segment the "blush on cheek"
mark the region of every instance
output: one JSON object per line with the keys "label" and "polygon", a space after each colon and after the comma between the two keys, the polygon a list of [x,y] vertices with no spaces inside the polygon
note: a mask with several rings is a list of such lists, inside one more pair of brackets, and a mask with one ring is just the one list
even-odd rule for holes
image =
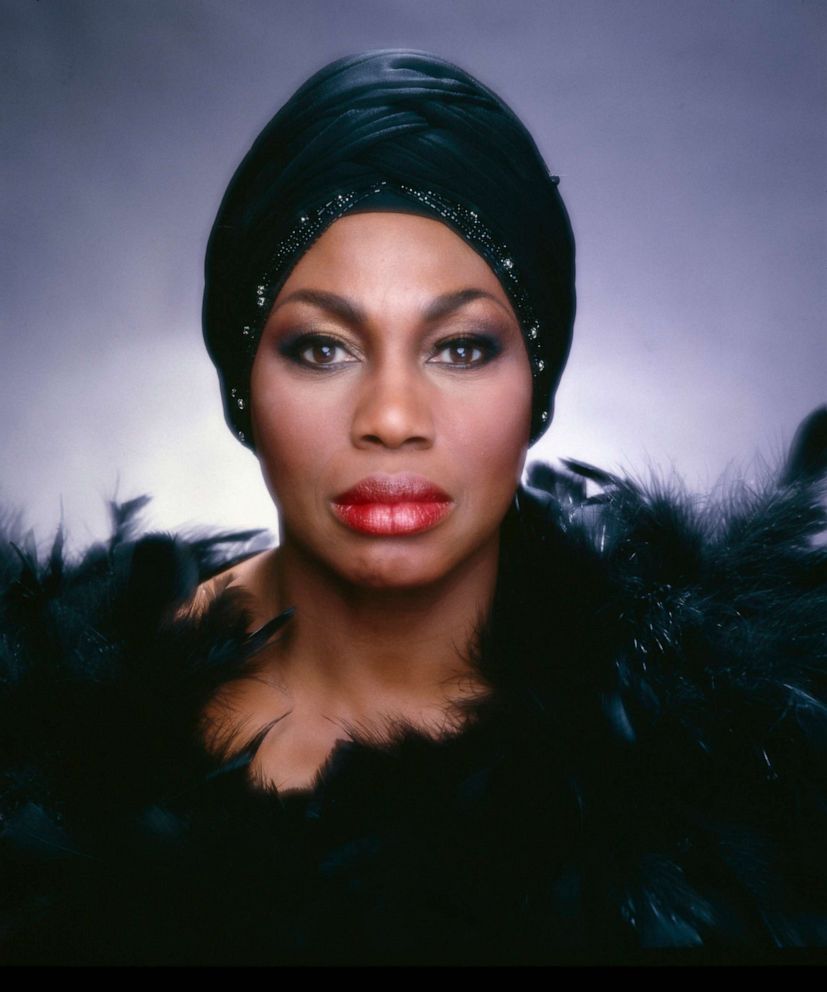
{"label": "blush on cheek", "polygon": [[285,390],[278,401],[253,403],[252,413],[257,454],[271,495],[280,504],[290,499],[290,494],[307,488],[309,484],[318,482],[321,467],[327,459],[330,447],[337,435],[337,411],[328,404],[319,403],[294,392],[287,396]]}
{"label": "blush on cheek", "polygon": [[289,388],[289,383],[279,381],[278,377],[272,377],[265,388],[259,388],[254,375],[252,382],[251,395],[251,418],[255,427],[255,432],[261,441],[261,446],[276,450],[290,444],[291,440],[296,438],[297,430],[300,434],[308,431],[308,415],[312,416],[313,404],[298,391]]}
{"label": "blush on cheek", "polygon": [[466,422],[472,430],[477,442],[487,448],[490,456],[499,461],[518,460],[523,449],[527,450],[531,424],[531,406],[524,392],[516,392],[513,388],[499,390],[491,396],[483,397],[466,412]]}

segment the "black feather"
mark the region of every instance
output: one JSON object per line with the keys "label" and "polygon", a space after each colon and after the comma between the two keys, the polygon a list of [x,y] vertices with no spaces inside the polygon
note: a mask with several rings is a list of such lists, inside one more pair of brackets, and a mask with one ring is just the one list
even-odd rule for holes
{"label": "black feather", "polygon": [[570,459],[562,469],[536,462],[504,524],[496,597],[472,658],[491,693],[469,704],[463,732],[436,739],[399,720],[383,738],[357,727],[334,749],[311,790],[281,793],[252,783],[248,766],[271,726],[256,727],[232,754],[205,748],[199,714],[218,688],[246,674],[249,661],[291,620],[287,609],[251,635],[247,600],[238,587],[226,586],[198,613],[177,610],[199,581],[247,557],[260,531],[140,535],[139,514],[147,498],[112,505],[112,537],[69,561],[61,528],[43,563],[12,513],[0,515],[0,919],[0,945],[4,962],[177,964],[625,962],[666,947],[750,959],[775,948],[827,947],[827,554],[815,539],[827,524],[818,416],[800,436],[783,470],[759,486],[736,483],[713,500],[688,493],[675,481],[634,481]]}

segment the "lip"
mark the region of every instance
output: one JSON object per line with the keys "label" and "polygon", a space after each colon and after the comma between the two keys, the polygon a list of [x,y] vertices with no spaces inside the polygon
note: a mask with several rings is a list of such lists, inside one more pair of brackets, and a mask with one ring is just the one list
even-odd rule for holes
{"label": "lip", "polygon": [[361,533],[391,536],[420,533],[435,526],[446,516],[453,506],[452,498],[427,478],[410,473],[390,474],[378,473],[360,480],[357,484],[334,498],[330,503],[338,519],[351,529]]}

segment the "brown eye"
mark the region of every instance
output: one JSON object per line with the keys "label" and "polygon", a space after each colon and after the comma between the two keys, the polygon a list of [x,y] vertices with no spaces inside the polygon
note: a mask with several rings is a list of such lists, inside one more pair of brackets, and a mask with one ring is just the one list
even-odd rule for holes
{"label": "brown eye", "polygon": [[481,349],[469,344],[458,343],[450,346],[445,349],[451,359],[451,364],[472,364],[475,360],[478,361],[482,354]]}
{"label": "brown eye", "polygon": [[309,360],[312,364],[325,364],[334,362],[337,346],[327,343],[317,343],[306,348],[302,354],[311,356]]}
{"label": "brown eye", "polygon": [[327,335],[311,334],[305,334],[287,340],[280,345],[279,349],[283,355],[296,364],[310,369],[325,369],[349,364],[356,360],[344,345],[336,339]]}
{"label": "brown eye", "polygon": [[436,347],[436,355],[447,357],[431,359],[435,363],[457,368],[470,368],[484,365],[498,354],[500,349],[495,341],[489,338],[481,337],[465,337],[449,340]]}

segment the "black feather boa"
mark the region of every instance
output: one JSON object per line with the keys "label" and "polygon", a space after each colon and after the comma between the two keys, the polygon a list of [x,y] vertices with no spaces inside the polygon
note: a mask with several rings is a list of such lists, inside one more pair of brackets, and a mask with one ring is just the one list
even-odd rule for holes
{"label": "black feather boa", "polygon": [[7,519],[0,534],[0,944],[4,963],[187,963],[191,964],[625,962],[656,948],[697,948],[712,955],[827,946],[827,552],[819,539],[825,527],[825,408],[805,422],[782,473],[758,487],[733,485],[717,500],[699,500],[673,484],[633,482],[572,461],[564,471],[535,463],[504,526],[498,593],[475,663],[494,691],[469,708],[469,724],[455,736],[437,741],[400,722],[391,741],[361,736],[338,744],[311,790],[281,794],[251,787],[246,768],[261,738],[224,760],[210,756],[199,742],[198,715],[218,687],[242,674],[249,659],[290,619],[289,611],[250,637],[243,593],[226,587],[198,617],[176,613],[197,583],[247,556],[254,533],[140,534],[138,520],[146,498],[113,506],[112,538],[69,561],[60,532],[44,560]]}

